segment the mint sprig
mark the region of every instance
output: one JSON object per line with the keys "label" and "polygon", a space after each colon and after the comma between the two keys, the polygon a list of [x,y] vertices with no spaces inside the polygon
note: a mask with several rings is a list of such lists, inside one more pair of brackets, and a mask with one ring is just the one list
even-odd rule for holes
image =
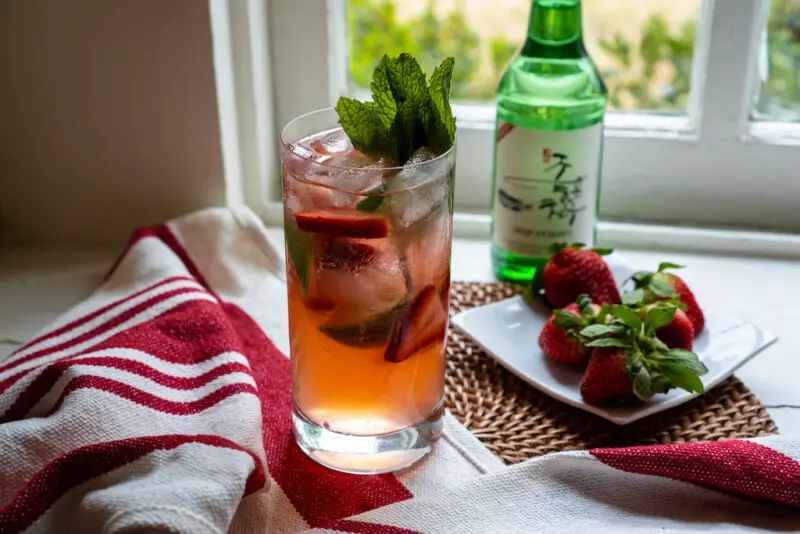
{"label": "mint sprig", "polygon": [[430,82],[429,93],[431,105],[430,114],[425,120],[429,127],[429,141],[432,148],[438,153],[442,153],[451,147],[455,138],[456,124],[449,101],[451,84],[454,68],[454,58],[447,58],[434,71]]}
{"label": "mint sprig", "polygon": [[369,156],[389,158],[403,166],[417,149],[429,145],[438,156],[447,151],[455,141],[456,126],[449,100],[454,63],[454,58],[445,59],[434,71],[428,84],[425,74],[415,58],[408,53],[394,58],[385,55],[380,61],[374,72],[371,85],[372,102],[363,102],[347,97],[341,97],[336,106],[340,124],[356,149]]}

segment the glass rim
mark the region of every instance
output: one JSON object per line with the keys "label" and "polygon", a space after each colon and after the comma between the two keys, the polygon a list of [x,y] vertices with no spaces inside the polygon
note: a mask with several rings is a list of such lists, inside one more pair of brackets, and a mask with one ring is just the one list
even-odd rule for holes
{"label": "glass rim", "polygon": [[[307,159],[293,149],[298,144],[286,140],[286,132],[291,126],[296,124],[305,119],[328,112],[335,112],[335,108],[330,107],[313,110],[296,117],[287,123],[281,131],[280,138],[280,143],[283,150],[290,153],[299,158],[303,159]],[[446,151],[434,158],[412,165],[415,167],[424,167],[429,164],[432,165],[448,157],[455,151],[457,144],[457,139],[455,139],[451,147]],[[314,164],[324,168],[343,170],[354,170],[363,169],[363,167],[331,164],[324,161],[320,162],[314,161]],[[371,170],[383,172],[399,171],[407,167],[407,165],[394,165],[390,166],[378,166],[370,167]],[[339,127],[338,121],[335,127]]]}

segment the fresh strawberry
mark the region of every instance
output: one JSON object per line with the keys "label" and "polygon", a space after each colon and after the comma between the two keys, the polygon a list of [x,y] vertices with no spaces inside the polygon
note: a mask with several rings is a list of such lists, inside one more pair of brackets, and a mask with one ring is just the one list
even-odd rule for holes
{"label": "fresh strawberry", "polygon": [[448,320],[447,309],[443,303],[434,284],[429,284],[423,288],[410,305],[402,321],[395,328],[390,336],[390,340],[384,355],[386,361],[396,363],[402,362],[414,355],[416,352],[437,341],[445,338]]}
{"label": "fresh strawberry", "polygon": [[584,345],[584,341],[576,334],[585,327],[594,324],[600,307],[584,297],[583,308],[577,303],[573,303],[561,310],[556,310],[541,330],[538,340],[539,344],[546,356],[556,362],[571,365],[585,364],[589,357],[591,350]]}
{"label": "fresh strawberry", "polygon": [[299,228],[306,232],[336,236],[367,239],[383,238],[388,235],[388,223],[386,219],[379,216],[360,212],[354,210],[336,209],[324,209],[315,211],[295,212],[295,219]]}
{"label": "fresh strawberry", "polygon": [[588,404],[596,404],[610,400],[628,401],[636,399],[626,365],[630,356],[629,349],[616,347],[594,349],[580,385],[581,396]]}
{"label": "fresh strawberry", "polygon": [[664,272],[668,269],[676,269],[682,267],[672,263],[665,262],[660,264],[657,272],[647,272],[639,273],[633,277],[637,289],[644,290],[644,301],[649,302],[677,297],[684,306],[684,310],[694,328],[695,337],[701,333],[705,325],[704,315],[693,293],[685,282],[675,274]]}
{"label": "fresh strawberry", "polygon": [[580,386],[581,395],[587,403],[594,404],[613,400],[617,401],[646,400],[658,393],[665,393],[676,386],[690,392],[703,393],[704,387],[699,377],[708,371],[696,354],[684,349],[670,349],[660,340],[653,337],[652,332],[671,324],[679,308],[675,306],[658,305],[647,310],[645,320],[640,319],[642,313],[625,306],[612,306],[609,311],[612,318],[608,324],[590,326],[581,331],[582,337],[591,339],[586,346],[594,348]]}
{"label": "fresh strawberry", "polygon": [[[694,328],[690,320],[682,310],[680,301],[676,297],[668,301],[662,300],[655,303],[646,305],[640,304],[633,305],[627,304],[628,308],[639,310],[639,315],[647,327],[646,334],[653,334],[669,348],[692,350],[694,337]],[[623,301],[627,300],[627,294],[623,296]]]}
{"label": "fresh strawberry", "polygon": [[680,309],[676,309],[672,321],[669,325],[658,328],[655,332],[656,337],[666,344],[669,348],[676,349],[683,349],[691,351],[693,347],[693,342],[695,335],[694,327],[691,321],[684,311]]}
{"label": "fresh strawberry", "polygon": [[581,244],[568,245],[564,244],[556,244],[551,249],[555,252],[543,269],[542,282],[547,299],[554,308],[563,308],[576,300],[579,295],[585,294],[596,304],[617,304],[621,302],[620,296],[616,283],[610,270],[601,256],[612,252],[604,249],[584,250]]}
{"label": "fresh strawberry", "polygon": [[695,335],[697,335],[704,329],[705,323],[704,315],[693,293],[685,282],[681,278],[671,273],[663,273],[662,277],[666,283],[670,285],[676,293],[681,301],[685,306],[685,313],[688,317],[694,327]]}

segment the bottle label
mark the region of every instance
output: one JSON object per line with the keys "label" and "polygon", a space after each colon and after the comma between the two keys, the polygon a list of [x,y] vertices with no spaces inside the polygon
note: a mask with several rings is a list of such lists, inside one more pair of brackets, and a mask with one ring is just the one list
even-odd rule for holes
{"label": "bottle label", "polygon": [[498,120],[496,156],[496,172],[493,214],[493,242],[511,253],[534,257],[547,257],[549,245],[556,242],[583,243],[590,247],[594,245],[597,200],[602,140],[602,122],[583,129],[566,131],[544,131],[527,129]]}

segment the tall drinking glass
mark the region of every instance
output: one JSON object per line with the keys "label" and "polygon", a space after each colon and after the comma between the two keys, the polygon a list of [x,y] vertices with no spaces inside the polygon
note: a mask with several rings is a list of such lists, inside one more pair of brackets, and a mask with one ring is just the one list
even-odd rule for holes
{"label": "tall drinking glass", "polygon": [[408,466],[423,457],[440,436],[444,383],[455,160],[455,147],[438,156],[422,148],[402,168],[357,152],[337,123],[337,113],[329,108],[299,117],[287,125],[281,135],[284,218],[286,241],[289,323],[293,388],[293,427],[298,444],[312,458],[333,469],[355,473],[381,473]]}

